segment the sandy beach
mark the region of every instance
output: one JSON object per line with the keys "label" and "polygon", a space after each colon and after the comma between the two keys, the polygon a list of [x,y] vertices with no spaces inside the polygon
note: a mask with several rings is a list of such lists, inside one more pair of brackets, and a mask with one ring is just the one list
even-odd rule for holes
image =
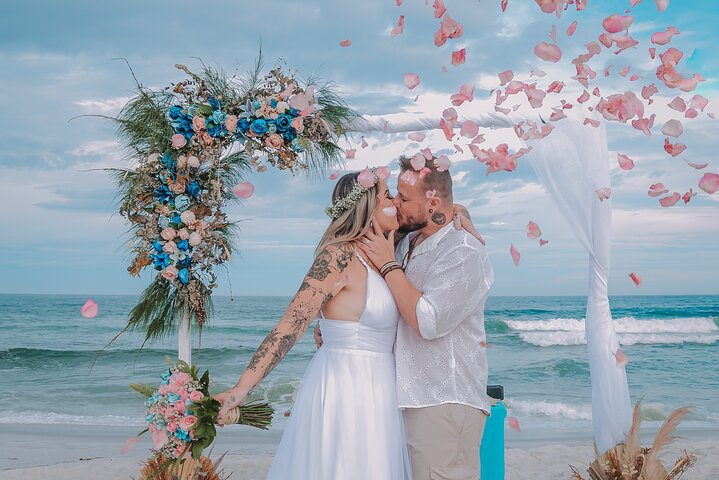
{"label": "sandy beach", "polygon": [[[135,427],[115,427],[60,425],[4,425],[0,431],[0,443],[4,446],[0,460],[0,480],[68,479],[81,480],[101,479],[108,480],[137,478],[141,463],[149,448],[149,439],[144,441],[126,455],[119,454],[124,442],[138,431]],[[574,465],[584,472],[593,457],[593,450],[586,434],[578,432],[562,439],[546,435],[527,434],[508,431],[506,454],[506,480],[532,479],[543,480],[569,479],[570,473],[569,465]],[[281,435],[280,431],[260,432],[241,427],[233,427],[219,434],[212,457],[228,452],[222,464],[225,474],[232,474],[231,479],[249,480],[263,479],[272,459],[272,455]],[[688,480],[707,480],[719,478],[719,432],[707,430],[679,430],[678,435],[684,437],[666,450],[661,458],[672,463],[684,449],[697,454],[697,464],[683,477]],[[646,431],[643,436],[644,445],[651,441],[652,431]]]}

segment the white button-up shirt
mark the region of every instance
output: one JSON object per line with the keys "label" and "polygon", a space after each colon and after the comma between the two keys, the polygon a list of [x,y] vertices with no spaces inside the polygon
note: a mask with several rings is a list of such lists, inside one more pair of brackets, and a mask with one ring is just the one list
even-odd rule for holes
{"label": "white button-up shirt", "polygon": [[[488,371],[484,322],[484,308],[494,277],[485,247],[475,238],[463,230],[456,230],[451,222],[417,245],[407,263],[405,273],[408,280],[423,294],[415,308],[421,337],[403,321],[399,324],[395,349],[399,404],[401,408],[416,408],[451,403],[463,404],[490,412],[490,400],[486,393]],[[411,234],[404,238],[395,251],[400,264],[408,251]]]}

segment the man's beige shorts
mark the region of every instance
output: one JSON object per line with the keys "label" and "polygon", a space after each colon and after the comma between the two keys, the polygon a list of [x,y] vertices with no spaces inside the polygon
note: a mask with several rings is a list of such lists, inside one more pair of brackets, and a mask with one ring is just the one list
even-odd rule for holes
{"label": "man's beige shorts", "polygon": [[464,405],[452,403],[421,408],[408,408],[404,410],[408,441],[410,449],[413,480],[478,480],[480,476],[480,468],[479,449],[487,416],[482,410]]}

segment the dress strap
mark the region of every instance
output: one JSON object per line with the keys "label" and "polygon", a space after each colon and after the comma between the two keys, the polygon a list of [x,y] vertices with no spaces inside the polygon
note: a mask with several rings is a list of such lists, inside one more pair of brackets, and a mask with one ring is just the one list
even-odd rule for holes
{"label": "dress strap", "polygon": [[372,270],[363,258],[359,253],[355,253],[355,254],[364,266],[369,270]]}

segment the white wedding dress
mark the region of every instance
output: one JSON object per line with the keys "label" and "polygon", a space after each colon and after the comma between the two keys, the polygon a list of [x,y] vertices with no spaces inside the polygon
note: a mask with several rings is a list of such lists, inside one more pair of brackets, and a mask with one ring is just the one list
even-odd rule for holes
{"label": "white wedding dress", "polygon": [[357,255],[368,270],[365,309],[358,321],[321,319],[323,344],[309,364],[301,383],[292,412],[267,477],[269,480],[411,480],[410,463],[402,413],[398,406],[393,348],[400,316],[390,291],[379,274],[367,266],[363,259]]}

